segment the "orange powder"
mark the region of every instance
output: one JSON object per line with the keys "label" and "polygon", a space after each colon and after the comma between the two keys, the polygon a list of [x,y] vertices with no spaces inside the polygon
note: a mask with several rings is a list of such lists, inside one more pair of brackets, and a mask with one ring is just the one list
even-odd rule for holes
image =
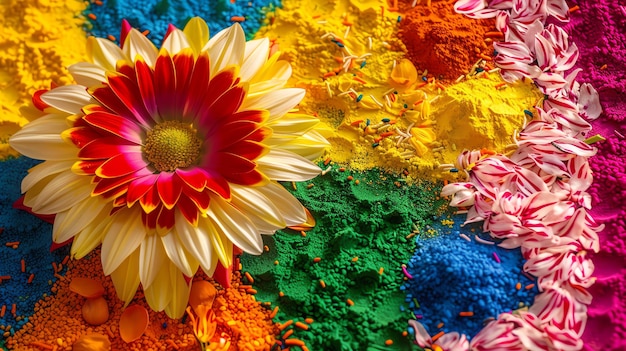
{"label": "orange powder", "polygon": [[[53,294],[42,299],[35,306],[35,311],[23,328],[7,339],[6,345],[12,350],[21,351],[37,349],[46,345],[61,350],[69,350],[81,336],[94,333],[108,336],[112,350],[157,350],[198,351],[200,347],[193,333],[191,323],[187,320],[185,324],[167,317],[164,312],[153,312],[146,303],[142,291],[138,291],[132,304],[143,305],[149,312],[150,324],[142,337],[135,341],[127,344],[121,338],[119,332],[119,319],[123,311],[123,302],[117,298],[111,279],[103,276],[99,248],[91,254],[89,259],[85,258],[77,261],[69,260],[67,274],[55,282],[51,290]],[[233,274],[232,288],[224,289],[216,285],[218,293],[213,307],[218,325],[214,340],[217,347],[220,337],[230,341],[230,350],[268,350],[274,344],[275,336],[278,332],[277,326],[270,318],[271,310],[264,307],[252,296],[239,289],[241,277],[238,271]],[[100,326],[91,326],[84,322],[80,311],[85,299],[70,291],[69,287],[72,277],[84,277],[100,280],[105,288],[104,297],[109,304],[110,319]],[[195,279],[207,279],[200,271]]]}
{"label": "orange powder", "polygon": [[400,5],[400,9],[406,11],[400,23],[400,30],[398,36],[406,46],[408,59],[412,61],[419,71],[427,70],[437,78],[453,81],[458,77],[468,72],[469,68],[479,59],[481,54],[491,56],[493,49],[491,44],[485,43],[484,33],[494,30],[495,21],[491,19],[475,20],[454,12],[453,1],[432,1],[430,8],[419,0],[417,5],[413,8],[405,3]]}

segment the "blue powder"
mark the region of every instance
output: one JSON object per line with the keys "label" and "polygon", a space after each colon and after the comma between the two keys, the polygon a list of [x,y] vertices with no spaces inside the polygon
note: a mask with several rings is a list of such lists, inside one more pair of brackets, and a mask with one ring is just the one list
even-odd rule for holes
{"label": "blue powder", "polygon": [[[13,208],[13,203],[21,196],[20,189],[21,180],[27,174],[27,170],[40,162],[24,157],[0,161],[0,228],[4,228],[0,236],[0,276],[9,275],[11,279],[1,281],[0,286],[0,307],[5,304],[7,308],[4,317],[0,318],[0,325],[11,325],[11,334],[20,329],[28,320],[28,316],[33,315],[35,303],[42,298],[44,294],[51,295],[51,284],[55,281],[52,262],[61,262],[69,252],[69,247],[65,247],[50,253],[50,247],[52,240],[52,225],[24,211]],[[12,304],[16,304],[16,316],[24,318],[19,321],[10,313]],[[5,242],[20,242],[17,249],[6,247]],[[26,272],[21,272],[20,259],[26,260]],[[35,274],[31,284],[26,283],[31,273]],[[0,346],[4,347],[3,337],[0,333]]]}
{"label": "blue powder", "polygon": [[[407,270],[414,278],[406,281],[402,289],[406,294],[406,301],[414,313],[424,317],[417,320],[424,325],[429,333],[433,335],[439,332],[438,323],[444,323],[442,330],[446,332],[456,331],[465,334],[470,338],[478,333],[483,327],[483,322],[490,317],[496,317],[501,313],[519,308],[520,301],[529,306],[537,293],[536,287],[526,291],[525,286],[534,282],[522,275],[521,271],[524,261],[519,249],[507,250],[496,246],[477,243],[474,239],[473,228],[477,234],[481,232],[480,225],[460,227],[463,220],[462,216],[455,216],[453,229],[437,223],[432,227],[440,234],[433,238],[418,238],[416,242],[418,248],[407,266]],[[472,311],[475,315],[471,317],[460,317],[459,312]],[[468,242],[460,237],[458,233],[463,233],[472,238],[472,242]],[[493,256],[495,251],[502,263],[497,263]],[[516,291],[516,285],[519,281],[523,287]]]}
{"label": "blue powder", "polygon": [[232,4],[230,0],[204,1],[146,0],[140,2],[117,0],[104,0],[102,5],[91,4],[84,14],[94,13],[96,20],[90,20],[86,25],[86,30],[89,34],[100,37],[115,36],[118,41],[122,19],[126,19],[131,25],[141,31],[150,30],[148,37],[159,47],[170,23],[182,29],[191,17],[200,16],[207,22],[211,33],[215,33],[233,24],[230,17],[237,16],[242,16],[247,19],[241,23],[248,39],[252,39],[264,22],[268,11],[280,6],[280,0],[252,0],[248,1],[236,0]]}

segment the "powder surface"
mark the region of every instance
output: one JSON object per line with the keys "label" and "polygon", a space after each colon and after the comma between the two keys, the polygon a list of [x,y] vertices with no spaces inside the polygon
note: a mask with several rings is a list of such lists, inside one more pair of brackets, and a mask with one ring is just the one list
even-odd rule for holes
{"label": "powder surface", "polygon": [[564,27],[579,48],[580,54],[576,67],[582,69],[578,76],[580,82],[592,83],[597,90],[604,112],[598,119],[592,122],[593,132],[602,134],[608,140],[597,145],[598,151],[597,155],[590,159],[590,165],[594,173],[594,182],[589,191],[593,198],[594,207],[591,214],[607,227],[599,234],[601,241],[601,252],[593,256],[597,281],[589,290],[594,297],[588,313],[590,317],[583,337],[586,351],[596,350],[619,351],[626,349],[626,301],[621,297],[626,296],[626,223],[626,209],[622,201],[626,194],[626,170],[623,163],[626,158],[626,127],[623,123],[626,119],[626,8],[623,3],[612,1],[601,2],[588,0],[577,0],[580,10],[573,13],[571,22]]}
{"label": "powder surface", "polygon": [[[253,276],[258,299],[280,306],[277,318],[282,322],[290,320],[299,321],[309,318],[315,320],[308,331],[296,330],[294,336],[305,341],[309,350],[412,350],[415,346],[401,333],[407,329],[407,319],[411,317],[404,302],[404,293],[399,290],[404,281],[401,264],[410,258],[415,248],[414,240],[407,238],[415,226],[421,230],[438,217],[440,209],[445,207],[444,200],[434,198],[439,187],[425,183],[420,186],[404,186],[401,178],[374,170],[363,172],[340,172],[335,164],[332,171],[305,184],[298,184],[295,194],[312,213],[316,219],[317,225],[304,236],[297,232],[286,230],[265,238],[269,251],[259,257],[247,255],[242,256],[243,269]],[[393,339],[393,345],[385,346],[386,339]]]}
{"label": "powder surface", "polygon": [[[0,229],[0,276],[2,276],[0,286],[0,307],[5,306],[5,314],[0,319],[0,334],[7,332],[10,336],[28,322],[28,318],[33,312],[33,307],[37,301],[46,295],[51,293],[51,284],[56,280],[51,262],[61,261],[66,254],[68,250],[61,250],[51,253],[49,249],[52,241],[51,232],[53,226],[35,218],[30,214],[13,208],[13,203],[20,197],[20,183],[29,168],[39,163],[26,158],[19,158],[0,162]],[[15,316],[11,312],[13,303],[17,306]],[[21,260],[25,261],[25,271],[21,272]],[[16,248],[4,244],[18,242]],[[31,273],[35,277],[28,283]],[[0,340],[0,347],[4,344],[4,340]]]}
{"label": "powder surface", "polygon": [[24,0],[3,1],[0,7],[0,26],[3,30],[0,40],[0,109],[0,157],[18,154],[8,146],[8,138],[28,122],[28,113],[22,114],[19,109],[30,102],[32,94],[37,90],[50,87],[51,82],[58,85],[70,84],[72,79],[66,68],[70,64],[85,60],[86,37],[82,29],[84,18],[80,15],[86,6],[86,2],[77,0],[60,1],[40,0],[36,1]]}
{"label": "powder surface", "polygon": [[430,6],[421,1],[414,7],[408,7],[408,3],[400,4],[400,8],[406,7],[405,15],[400,24],[400,30],[398,36],[406,46],[407,56],[416,66],[420,70],[427,70],[439,78],[447,81],[454,80],[468,72],[468,68],[484,55],[488,57],[492,56],[493,48],[490,43],[486,44],[484,40],[484,33],[495,30],[495,21],[491,19],[473,19],[455,12],[453,7],[448,2],[440,1],[433,1]]}
{"label": "powder surface", "polygon": [[[33,350],[32,342],[40,342],[51,346],[56,345],[62,349],[69,347],[82,335],[94,333],[106,335],[111,342],[112,350],[130,350],[134,351],[175,349],[181,351],[192,351],[200,348],[193,333],[191,325],[185,317],[181,321],[168,318],[165,313],[152,311],[146,303],[140,290],[131,304],[141,305],[148,310],[150,322],[145,332],[138,340],[128,343],[122,340],[118,331],[120,317],[124,309],[124,302],[118,299],[110,277],[106,277],[102,274],[100,253],[98,249],[81,260],[67,262],[67,271],[51,288],[52,295],[38,301],[21,329],[14,331],[6,341],[6,345],[12,350],[20,351]],[[219,338],[223,337],[240,350],[268,350],[274,343],[274,335],[277,331],[269,316],[270,312],[255,300],[253,296],[240,290],[240,274],[233,274],[232,288],[223,289],[216,282],[217,294],[213,307],[217,322],[217,332],[212,342],[219,343]],[[102,282],[106,293],[102,296],[108,301],[110,317],[108,321],[98,326],[92,326],[85,323],[81,314],[81,309],[85,299],[78,296],[69,289],[71,280],[77,277],[94,279]],[[195,279],[208,279],[204,275],[198,274]],[[48,252],[44,249],[38,252]]]}
{"label": "powder surface", "polygon": [[200,16],[206,20],[212,34],[233,24],[232,17],[245,17],[241,24],[249,40],[259,28],[265,19],[266,10],[280,5],[280,0],[264,0],[236,1],[220,0],[208,2],[202,1],[150,0],[143,0],[138,7],[136,2],[119,0],[104,0],[100,6],[93,4],[85,11],[85,15],[93,14],[86,26],[86,31],[93,35],[106,38],[111,35],[119,41],[120,25],[124,18],[135,28],[149,31],[148,36],[156,45],[161,43],[169,24],[172,24],[182,29],[191,17]]}
{"label": "powder surface", "polygon": [[[414,313],[419,316],[418,321],[423,324],[432,336],[441,330],[448,332],[458,332],[471,338],[481,330],[486,319],[495,318],[501,313],[517,309],[531,304],[537,292],[534,280],[530,280],[520,273],[524,262],[520,250],[508,250],[496,246],[477,242],[474,238],[476,234],[482,232],[482,225],[472,224],[460,227],[459,223],[463,222],[462,215],[453,216],[454,225],[442,225],[453,222],[439,221],[433,222],[432,229],[439,234],[433,238],[418,238],[417,243],[417,250],[407,265],[407,270],[414,278],[408,280],[402,288],[407,294],[406,299]],[[474,316],[459,316],[460,312],[472,312]],[[470,243],[459,235],[463,234],[472,239]],[[494,242],[487,235],[481,234],[481,238]]]}
{"label": "powder surface", "polygon": [[[438,78],[421,70],[411,84],[400,86],[389,79],[395,66],[399,63],[406,53],[406,46],[399,38],[398,13],[379,10],[384,3],[376,1],[354,2],[337,0],[322,3],[299,1],[285,2],[269,25],[260,29],[257,37],[267,36],[275,41],[286,59],[290,61],[294,71],[293,84],[307,89],[307,95],[299,107],[306,112],[316,114],[323,123],[322,131],[331,143],[332,159],[353,169],[363,170],[380,167],[400,173],[406,169],[411,174],[409,180],[442,177],[437,168],[438,164],[454,162],[462,148],[490,148],[503,152],[515,129],[521,129],[525,109],[532,107],[540,96],[536,88],[529,84],[517,84],[498,89],[503,82],[497,73],[486,74],[481,78],[471,79],[446,87],[438,83]],[[419,131],[407,141],[399,143],[397,137],[421,126],[434,134],[434,140],[420,137]],[[473,48],[472,40],[449,43],[451,51],[467,51]],[[458,63],[467,72],[472,63],[464,61]],[[424,144],[424,152],[416,151],[413,143]],[[424,18],[417,15],[413,19],[415,25]],[[344,60],[350,55],[355,56],[354,63]]]}

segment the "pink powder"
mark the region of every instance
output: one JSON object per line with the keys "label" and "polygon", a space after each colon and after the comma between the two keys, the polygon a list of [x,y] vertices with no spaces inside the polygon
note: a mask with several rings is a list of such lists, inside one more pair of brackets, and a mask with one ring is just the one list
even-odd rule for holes
{"label": "pink powder", "polygon": [[594,183],[589,191],[594,201],[593,217],[607,227],[600,233],[601,243],[601,251],[593,256],[597,281],[590,291],[594,297],[589,309],[589,319],[583,338],[585,342],[585,350],[621,351],[626,350],[626,271],[626,207],[624,203],[626,196],[626,140],[618,135],[626,133],[626,62],[626,2],[614,0],[577,0],[569,5],[579,5],[580,9],[572,14],[572,20],[564,27],[580,50],[580,56],[576,66],[584,69],[578,76],[578,81],[591,83],[599,92],[604,113],[593,124],[593,134],[599,133],[608,140],[597,144],[598,154],[589,161],[594,173]]}

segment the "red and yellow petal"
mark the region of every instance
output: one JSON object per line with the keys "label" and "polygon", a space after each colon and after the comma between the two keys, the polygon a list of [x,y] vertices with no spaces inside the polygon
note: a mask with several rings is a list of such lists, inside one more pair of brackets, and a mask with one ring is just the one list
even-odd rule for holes
{"label": "red and yellow petal", "polygon": [[147,167],[147,163],[144,161],[142,153],[131,153],[119,154],[107,160],[96,170],[95,174],[102,178],[114,178],[123,176]]}
{"label": "red and yellow petal", "polygon": [[142,129],[136,124],[126,118],[116,114],[101,111],[87,114],[82,119],[92,126],[104,131],[125,139],[139,145],[142,143],[141,137]]}
{"label": "red and yellow petal", "polygon": [[173,208],[176,204],[182,193],[183,182],[175,173],[165,172],[161,172],[157,180],[156,185],[160,198],[165,208],[169,210]]}

